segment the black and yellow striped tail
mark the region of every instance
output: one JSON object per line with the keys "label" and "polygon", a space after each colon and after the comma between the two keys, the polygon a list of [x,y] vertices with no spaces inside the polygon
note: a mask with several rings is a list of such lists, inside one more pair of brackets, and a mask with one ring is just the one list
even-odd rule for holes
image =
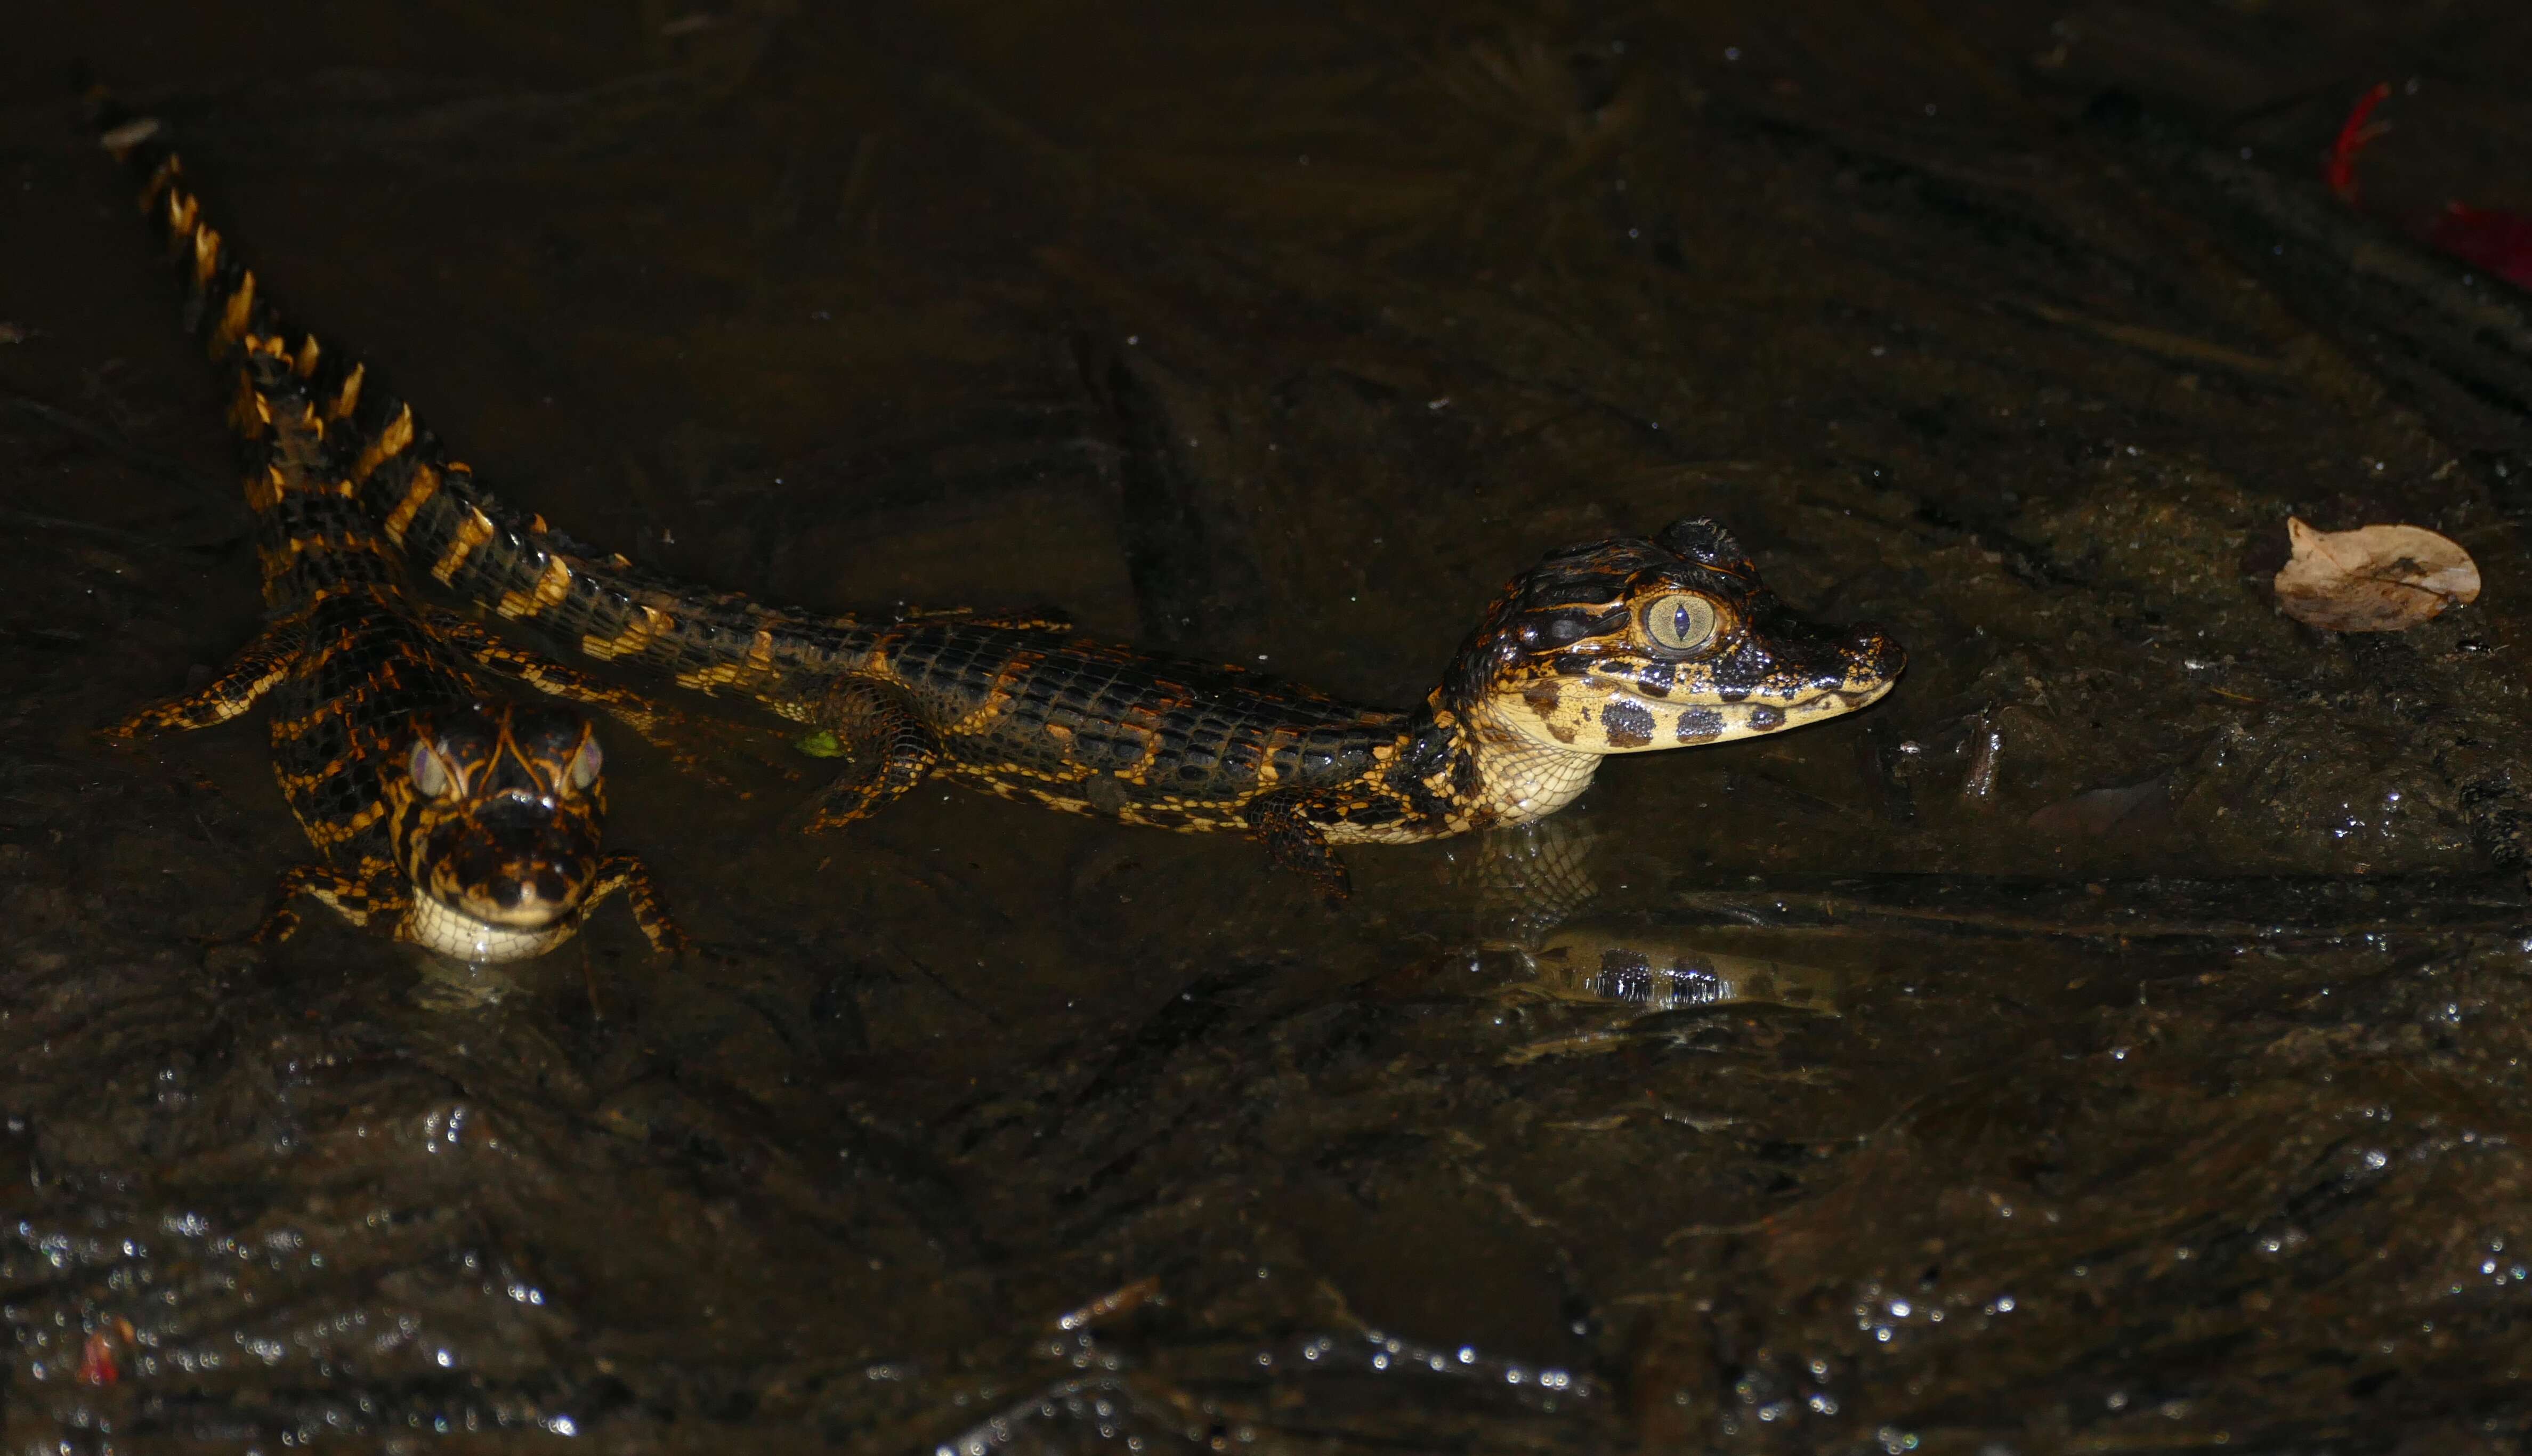
{"label": "black and yellow striped tail", "polygon": [[[314,335],[293,329],[259,287],[257,276],[209,219],[201,198],[190,186],[170,130],[158,117],[129,108],[102,86],[88,84],[82,92],[90,135],[138,181],[140,210],[167,242],[171,259],[188,283],[185,326],[201,340],[215,368],[232,369],[249,362],[250,352],[284,362],[297,377],[312,411],[345,435],[358,435],[358,426],[343,428],[359,408],[366,372],[358,362],[330,360]],[[243,370],[238,399],[231,416],[232,426],[249,441],[260,437],[270,422],[257,417]]]}

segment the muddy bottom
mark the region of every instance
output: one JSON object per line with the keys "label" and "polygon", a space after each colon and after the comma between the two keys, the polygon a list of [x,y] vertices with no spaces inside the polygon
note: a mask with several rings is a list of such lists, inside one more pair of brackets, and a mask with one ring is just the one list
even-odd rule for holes
{"label": "muddy bottom", "polygon": [[[912,7],[191,7],[134,2],[21,20],[0,71],[0,1308],[10,1331],[0,1427],[8,1451],[2513,1451],[2532,1423],[2532,901],[2524,891],[2532,304],[2435,243],[2446,203],[2532,215],[2522,7],[2273,4],[1207,7],[971,4]],[[275,948],[227,947],[305,846],[253,723],[110,750],[92,730],[225,662],[261,610],[218,382],[179,332],[177,290],[66,96],[74,56],[178,127],[191,175],[293,312],[377,362],[493,489],[577,536],[685,577],[812,607],[1062,605],[1090,633],[1271,670],[1370,704],[1418,704],[1498,584],[1554,547],[1716,515],[1805,613],[1885,624],[1912,665],[1879,706],[1782,737],[1614,760],[1576,806],[1533,830],[1347,852],[1358,893],[1334,910],[1243,840],[1131,830],[931,786],[842,835],[802,835],[803,801],[834,769],[756,724],[712,784],[637,740],[610,741],[611,839],[648,856],[698,946],[662,959],[615,913],[542,961],[467,970],[325,922]],[[2429,525],[2478,557],[2481,600],[2402,634],[2332,635],[2282,616],[2271,591],[2287,518]],[[2352,205],[2321,170],[2351,103],[2392,82]]]}

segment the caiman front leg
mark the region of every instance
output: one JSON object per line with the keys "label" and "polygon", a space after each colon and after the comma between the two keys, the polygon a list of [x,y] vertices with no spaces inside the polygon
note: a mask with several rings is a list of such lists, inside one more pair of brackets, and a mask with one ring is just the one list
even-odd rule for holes
{"label": "caiman front leg", "polygon": [[598,876],[580,910],[584,918],[606,899],[620,892],[625,896],[628,909],[655,952],[668,955],[691,943],[666,911],[646,863],[634,855],[616,854],[602,862]]}
{"label": "caiman front leg", "polygon": [[262,694],[289,673],[305,643],[302,619],[293,616],[266,624],[212,680],[200,689],[153,703],[102,730],[104,737],[127,744],[144,735],[169,729],[196,729],[222,724],[247,712]]}
{"label": "caiman front leg", "polygon": [[473,617],[434,607],[422,613],[428,628],[478,666],[547,695],[603,712],[665,753],[676,767],[712,786],[747,798],[750,794],[714,769],[708,759],[724,748],[743,753],[790,778],[798,775],[734,726],[701,720],[630,688],[623,687],[555,661],[535,650],[505,641]]}
{"label": "caiman front leg", "polygon": [[1310,816],[1328,807],[1315,794],[1295,790],[1268,792],[1251,801],[1243,811],[1252,836],[1263,844],[1275,866],[1308,874],[1331,904],[1351,898],[1351,873],[1331,848],[1323,832]]}
{"label": "caiman front leg", "polygon": [[[247,944],[273,944],[288,939],[303,923],[294,902],[303,895],[323,903],[355,927],[367,929],[379,919],[400,920],[414,904],[400,878],[391,873],[361,876],[312,862],[291,867],[276,882],[265,916],[256,929],[241,939]],[[657,952],[673,952],[689,942],[667,914],[646,865],[635,856],[620,854],[606,858],[581,907],[583,917],[611,896],[623,893],[636,924]]]}
{"label": "caiman front leg", "polygon": [[909,790],[935,770],[944,755],[939,733],[922,720],[901,691],[886,684],[850,678],[834,689],[819,713],[816,726],[829,731],[861,767],[853,776],[835,780],[813,798],[805,832],[815,833],[843,828]]}
{"label": "caiman front leg", "polygon": [[303,923],[294,902],[303,895],[328,906],[356,928],[368,928],[374,917],[400,915],[410,903],[397,876],[356,876],[322,863],[303,863],[286,870],[276,881],[261,922],[241,939],[244,944],[265,945],[287,940]]}
{"label": "caiman front leg", "polygon": [[479,666],[554,698],[601,710],[662,747],[674,747],[666,727],[682,723],[686,716],[636,691],[607,682],[557,662],[537,651],[503,640],[476,619],[435,606],[421,612],[430,631]]}

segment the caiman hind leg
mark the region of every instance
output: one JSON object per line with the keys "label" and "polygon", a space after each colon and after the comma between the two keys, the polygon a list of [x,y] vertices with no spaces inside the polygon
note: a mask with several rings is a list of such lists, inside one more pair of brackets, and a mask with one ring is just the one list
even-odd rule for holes
{"label": "caiman hind leg", "polygon": [[890,685],[850,678],[831,691],[818,716],[817,726],[829,731],[859,766],[853,775],[836,779],[813,798],[805,832],[818,833],[840,828],[866,816],[915,786],[940,764],[944,752],[938,732],[922,720],[902,693]]}
{"label": "caiman hind leg", "polygon": [[584,919],[603,902],[620,892],[625,896],[629,912],[656,953],[670,954],[691,943],[666,911],[646,863],[634,855],[616,853],[602,862],[596,881],[582,903],[581,912]]}
{"label": "caiman hind leg", "polygon": [[169,729],[196,729],[222,724],[247,712],[260,696],[288,674],[305,645],[304,622],[296,616],[268,623],[203,687],[150,704],[102,730],[104,737],[127,744],[144,735]]}
{"label": "caiman hind leg", "polygon": [[1247,804],[1244,813],[1252,836],[1265,847],[1273,864],[1310,876],[1328,903],[1341,903],[1351,897],[1351,875],[1310,814],[1325,807],[1316,794],[1287,790],[1265,793]]}

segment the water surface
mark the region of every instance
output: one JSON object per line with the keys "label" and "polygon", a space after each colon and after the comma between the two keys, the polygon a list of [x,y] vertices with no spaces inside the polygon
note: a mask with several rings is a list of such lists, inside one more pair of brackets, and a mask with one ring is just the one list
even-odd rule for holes
{"label": "water surface", "polygon": [[[2508,6],[1299,6],[1234,16],[1163,6],[939,4],[867,17],[812,5],[201,9],[135,2],[23,21],[4,65],[0,426],[0,1046],[6,1049],[5,1440],[12,1451],[538,1450],[590,1439],[611,1450],[2503,1450],[2527,1425],[2531,936],[2517,851],[2531,338],[2524,300],[2402,241],[2398,212],[2454,199],[2524,211],[2523,18]],[[746,798],[612,743],[614,835],[649,855],[702,948],[663,962],[611,915],[563,955],[496,974],[432,964],[329,924],[270,952],[215,951],[303,848],[248,725],[112,754],[88,730],[224,660],[259,612],[219,403],[116,175],[76,134],[58,76],[76,54],[180,127],[193,173],[291,308],[376,361],[489,481],[577,535],[691,577],[809,606],[1061,604],[1095,633],[1252,665],[1386,705],[1419,701],[1497,584],[1552,547],[1713,513],[1807,612],[1886,622],[1912,651],[1908,679],[1870,713],[1777,739],[1613,762],[1578,806],[1534,833],[1351,852],[1359,895],[1333,912],[1243,842],[1132,831],[931,787],[839,838],[794,832],[819,763],[733,767]],[[2480,604],[2399,637],[2334,638],[2283,619],[2266,591],[2286,517],[2430,524],[2479,556]],[[2318,184],[2319,154],[2365,85],[2420,77],[2365,163],[2388,222],[2342,209]]]}

